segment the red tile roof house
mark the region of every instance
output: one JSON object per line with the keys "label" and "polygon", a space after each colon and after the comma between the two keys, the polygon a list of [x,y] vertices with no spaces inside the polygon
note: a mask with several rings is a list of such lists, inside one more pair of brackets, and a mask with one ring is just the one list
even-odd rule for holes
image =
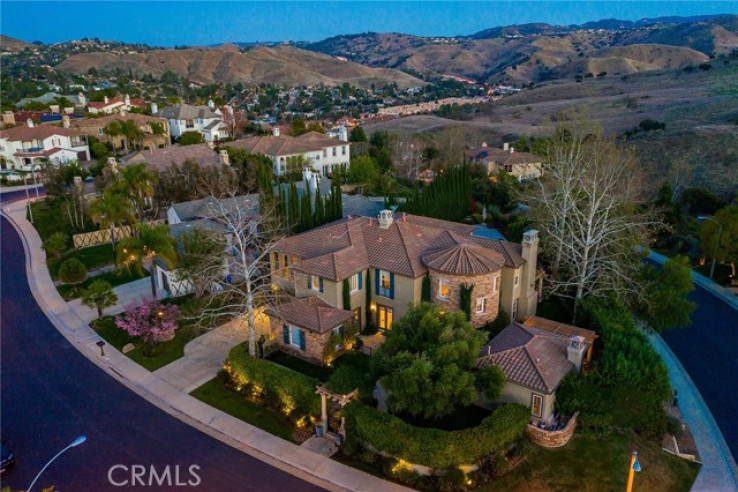
{"label": "red tile roof house", "polygon": [[144,109],[146,106],[144,99],[131,99],[129,95],[126,95],[122,98],[118,96],[111,99],[105,96],[103,101],[93,102],[89,102],[87,108],[88,112],[92,114],[104,114],[119,113],[122,111],[129,111],[133,108]]}
{"label": "red tile roof house", "polygon": [[501,402],[513,402],[528,406],[531,410],[531,418],[534,423],[543,422],[549,424],[554,420],[556,391],[563,378],[573,370],[580,371],[583,364],[587,362],[596,334],[592,331],[568,325],[560,324],[533,316],[528,318],[524,324],[513,322],[483,347],[475,364],[477,368],[488,366],[499,366],[508,378],[501,394]]}
{"label": "red tile roof house", "polygon": [[[413,215],[399,214],[396,218],[390,210],[382,210],[377,218],[352,217],[284,239],[277,244],[270,259],[273,284],[299,299],[315,297],[354,320],[360,327],[372,323],[382,330],[390,330],[394,320],[403,316],[410,306],[420,302],[424,279],[429,278],[432,301],[452,309],[459,309],[461,284],[472,285],[471,322],[476,328],[494,320],[500,308],[516,319],[535,314],[541,287],[541,278],[536,269],[538,246],[537,231],[525,232],[523,245],[472,236],[473,226]],[[312,327],[281,318],[275,325],[274,339],[291,353],[316,362],[313,350],[298,350],[290,337],[288,347],[283,336],[283,324],[291,331],[293,326],[308,333],[316,333]],[[351,308],[343,304],[343,282],[348,284]]]}
{"label": "red tile roof house", "polygon": [[59,165],[68,162],[90,160],[88,144],[85,137],[77,130],[51,125],[36,125],[29,119],[26,124],[0,131],[0,159],[3,171],[16,171],[27,172],[37,168],[46,161]]}
{"label": "red tile roof house", "polygon": [[539,177],[542,175],[542,158],[533,154],[525,152],[516,152],[514,148],[505,143],[502,149],[488,147],[486,143],[482,143],[482,147],[467,150],[467,158],[473,163],[478,163],[483,165],[487,168],[487,172],[492,175],[497,175],[502,169],[521,180]]}
{"label": "red tile roof house", "polygon": [[[104,130],[107,125],[114,121],[134,121],[143,134],[136,144],[137,148],[153,149],[169,145],[171,140],[169,135],[168,122],[164,119],[140,114],[130,113],[124,114],[113,114],[105,116],[93,118],[81,118],[70,121],[70,127],[79,129],[83,133],[88,136],[92,136],[103,142],[111,142],[115,149],[120,149],[125,147],[124,143],[125,137],[121,135],[113,136],[105,134]],[[155,134],[152,124],[158,124],[163,132],[160,136]]]}

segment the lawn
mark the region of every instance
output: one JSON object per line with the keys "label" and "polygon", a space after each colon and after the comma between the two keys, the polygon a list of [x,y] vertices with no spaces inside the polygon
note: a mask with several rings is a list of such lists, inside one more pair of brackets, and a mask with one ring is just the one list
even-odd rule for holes
{"label": "lawn", "polygon": [[[33,224],[43,242],[56,232],[61,232],[67,235],[69,239],[69,246],[72,246],[71,236],[76,233],[93,231],[97,228],[87,216],[85,219],[85,226],[84,230],[75,230],[70,224],[62,204],[59,200],[44,199],[32,203],[31,206],[33,214]],[[31,196],[36,196],[33,192]]]}
{"label": "lawn", "polygon": [[93,321],[92,326],[101,337],[118,350],[122,350],[123,346],[131,342],[137,347],[126,355],[131,359],[150,371],[154,371],[184,356],[184,346],[196,336],[196,330],[190,327],[183,327],[176,331],[176,335],[172,340],[161,343],[162,351],[156,355],[151,357],[143,355],[142,345],[137,337],[132,337],[116,326],[112,316],[105,316],[99,320]]}
{"label": "lawn", "polygon": [[61,296],[67,301],[81,297],[83,290],[89,287],[91,283],[97,280],[103,280],[111,284],[113,287],[121,285],[149,276],[146,271],[142,277],[134,270],[128,271],[124,269],[119,271],[107,272],[93,277],[89,277],[82,283],[73,285],[65,284],[58,286],[57,289]]}
{"label": "lawn", "polygon": [[522,492],[571,490],[586,491],[617,491],[625,489],[631,450],[638,450],[642,471],[635,475],[634,490],[650,490],[689,491],[698,472],[700,466],[663,452],[659,445],[634,436],[628,437],[617,433],[606,438],[577,435],[563,448],[547,449],[532,445],[527,446],[525,461],[512,471],[493,482],[476,489],[484,492],[513,490]]}
{"label": "lawn", "polygon": [[88,270],[114,264],[115,260],[113,254],[111,244],[105,244],[81,249],[75,249],[68,252],[60,259],[56,261],[51,261],[47,262],[48,267],[52,278],[55,279],[58,277],[58,271],[61,264],[68,259],[75,258],[82,262]]}
{"label": "lawn", "polygon": [[295,442],[291,435],[292,424],[283,416],[260,405],[252,403],[234,391],[225,387],[222,380],[216,377],[206,383],[189,394],[207,404],[285,440]]}
{"label": "lawn", "polygon": [[292,356],[280,351],[276,351],[267,358],[267,360],[301,373],[320,381],[327,381],[332,372],[331,368],[324,366],[322,367]]}

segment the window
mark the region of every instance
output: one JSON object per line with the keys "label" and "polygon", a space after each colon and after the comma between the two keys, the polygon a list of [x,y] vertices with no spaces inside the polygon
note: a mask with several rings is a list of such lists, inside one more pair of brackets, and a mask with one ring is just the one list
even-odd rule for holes
{"label": "window", "polygon": [[350,289],[351,293],[362,289],[362,275],[361,273],[357,273],[349,278]]}
{"label": "window", "polygon": [[319,292],[323,292],[323,280],[321,277],[313,276],[309,275],[307,282],[308,289]]}
{"label": "window", "polygon": [[347,151],[347,147],[345,146],[343,146],[342,149],[342,155],[344,155],[345,156]]}
{"label": "window", "polygon": [[105,135],[104,134],[104,130],[103,128],[99,128],[98,133],[101,136]]}
{"label": "window", "polygon": [[485,312],[486,304],[486,298],[482,297],[481,298],[477,298],[475,303],[476,311],[477,314],[482,314]]}
{"label": "window", "polygon": [[519,284],[519,279],[520,281],[519,275],[515,275],[514,280],[514,286],[518,286]]}
{"label": "window", "polygon": [[327,149],[323,149],[323,157],[326,158],[327,156]]}
{"label": "window", "polygon": [[389,307],[378,305],[377,308],[377,324],[380,329],[387,330],[391,329],[393,320],[393,309]]}
{"label": "window", "polygon": [[342,344],[344,336],[344,326],[340,326],[335,328],[332,331],[332,335],[335,334],[340,338],[341,342],[337,343],[334,348],[338,350],[342,349]]}
{"label": "window", "polygon": [[500,276],[496,276],[494,279],[493,286],[493,292],[495,293],[499,292]]}
{"label": "window", "polygon": [[332,149],[332,155],[334,158],[337,154],[337,149],[338,148],[334,147]]}
{"label": "window", "polygon": [[377,295],[389,298],[391,299],[394,298],[394,275],[390,272],[383,270],[377,270],[376,281],[376,291]]}
{"label": "window", "polygon": [[512,311],[511,316],[512,320],[516,320],[518,315],[518,310],[519,300],[517,297],[513,302]]}
{"label": "window", "polygon": [[353,310],[353,320],[356,325],[356,326],[360,328],[362,326],[361,321],[361,313],[362,309],[361,308],[357,308]]}
{"label": "window", "polygon": [[188,128],[194,128],[195,124],[194,125],[194,120],[190,119],[188,119],[187,121],[186,119],[185,127]]}
{"label": "window", "polygon": [[543,404],[543,397],[537,394],[533,394],[531,402],[531,414],[536,417],[542,418]]}
{"label": "window", "polygon": [[288,265],[288,257],[285,253],[282,258],[282,276],[286,278],[287,278],[289,274]]}
{"label": "window", "polygon": [[448,281],[447,280],[439,279],[438,297],[441,298],[445,299],[449,297],[450,295],[450,285]]}
{"label": "window", "polygon": [[[274,269],[273,271],[275,276],[279,277],[281,276],[280,261],[280,257],[279,253],[275,252],[273,254],[273,259]],[[231,241],[231,237],[229,234],[228,239],[229,245]]]}
{"label": "window", "polygon": [[295,326],[284,324],[282,328],[283,330],[283,343],[288,346],[292,346],[300,350],[305,351],[306,349],[306,341],[305,332],[299,328]]}

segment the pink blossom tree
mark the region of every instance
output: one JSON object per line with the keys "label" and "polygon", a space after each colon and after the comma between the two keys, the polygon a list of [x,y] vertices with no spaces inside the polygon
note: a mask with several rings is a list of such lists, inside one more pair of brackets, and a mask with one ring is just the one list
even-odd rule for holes
{"label": "pink blossom tree", "polygon": [[149,349],[147,355],[152,355],[153,349],[158,343],[172,338],[177,327],[176,319],[179,311],[176,306],[163,304],[155,298],[145,298],[127,305],[123,314],[116,317],[115,324],[130,335],[135,337],[139,337]]}

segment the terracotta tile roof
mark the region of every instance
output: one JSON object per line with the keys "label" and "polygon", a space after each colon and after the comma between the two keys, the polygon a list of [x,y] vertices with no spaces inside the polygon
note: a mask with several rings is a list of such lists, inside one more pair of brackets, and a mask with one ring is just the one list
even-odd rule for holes
{"label": "terracotta tile roof", "polygon": [[99,101],[88,102],[88,107],[96,108],[98,109],[119,104],[123,104],[124,102],[122,98],[118,96],[111,98],[107,101],[109,102]]}
{"label": "terracotta tile roof", "polygon": [[124,115],[116,114],[107,115],[97,118],[82,118],[71,120],[70,123],[71,127],[80,128],[102,128],[113,121],[124,121],[133,120],[137,125],[142,126],[152,123],[157,123],[162,124],[164,129],[168,129],[168,124],[166,119],[141,114],[133,113],[128,113]]}
{"label": "terracotta tile roof", "polygon": [[466,152],[469,159],[487,159],[502,165],[526,164],[542,162],[542,158],[536,155],[526,152],[520,152],[487,147],[478,147],[480,148],[470,149]]}
{"label": "terracotta tile roof", "polygon": [[567,358],[568,337],[526,326],[513,322],[483,347],[474,366],[481,367],[492,365],[500,367],[510,382],[546,394],[552,394],[566,375],[575,367]]}
{"label": "terracotta tile roof", "polygon": [[263,154],[271,156],[285,156],[305,153],[308,152],[318,152],[326,148],[348,144],[315,132],[312,132],[299,137],[283,136],[255,136],[230,142],[226,145],[236,148],[241,148],[252,154]]}
{"label": "terracotta tile roof", "polygon": [[470,275],[480,275],[500,270],[504,264],[504,259],[501,254],[481,246],[468,243],[461,243],[454,246],[424,255],[421,259],[426,266],[430,269],[453,275],[467,276]]}
{"label": "terracotta tile roof", "polygon": [[418,216],[399,215],[388,229],[380,229],[376,218],[349,218],[284,239],[277,244],[276,252],[298,256],[300,260],[297,270],[337,281],[370,267],[378,268],[415,279],[429,270],[422,260],[425,255],[457,248],[462,244],[466,244],[491,267],[492,263],[517,268],[526,262],[520,255],[521,245],[471,236],[475,228],[471,226]]}
{"label": "terracotta tile roof", "polygon": [[532,327],[568,338],[572,336],[581,336],[585,344],[592,344],[598,336],[594,331],[536,316],[530,316],[524,320],[523,326]]}
{"label": "terracotta tile roof", "polygon": [[353,319],[353,312],[334,308],[327,303],[316,296],[304,298],[298,298],[276,306],[267,309],[265,313],[271,317],[275,317],[289,324],[304,328],[310,331],[321,334],[326,333],[346,322]]}
{"label": "terracotta tile roof", "polygon": [[135,151],[121,159],[122,163],[130,164],[144,162],[157,169],[162,170],[173,163],[180,164],[187,160],[191,160],[205,166],[210,165],[218,165],[220,161],[218,154],[211,149],[207,143],[183,146],[173,145],[157,149]]}
{"label": "terracotta tile roof", "polygon": [[80,132],[75,129],[59,127],[52,125],[36,125],[31,127],[24,124],[12,128],[0,131],[0,138],[5,138],[9,141],[21,141],[42,140],[55,135],[64,136],[79,136]]}
{"label": "terracotta tile roof", "polygon": [[35,151],[19,151],[12,154],[17,157],[48,157],[55,154],[60,151],[65,150],[58,147],[54,147],[54,148]]}

